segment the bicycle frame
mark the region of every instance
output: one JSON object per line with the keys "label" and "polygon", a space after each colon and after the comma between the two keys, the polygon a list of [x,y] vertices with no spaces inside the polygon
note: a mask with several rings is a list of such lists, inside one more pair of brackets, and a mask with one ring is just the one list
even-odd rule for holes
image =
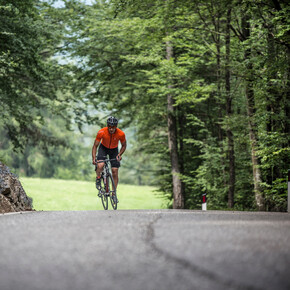
{"label": "bicycle frame", "polygon": [[117,159],[107,159],[103,160],[100,160],[95,163],[105,163],[104,166],[103,170],[101,174],[106,175],[104,176],[108,176],[111,172],[109,162]]}

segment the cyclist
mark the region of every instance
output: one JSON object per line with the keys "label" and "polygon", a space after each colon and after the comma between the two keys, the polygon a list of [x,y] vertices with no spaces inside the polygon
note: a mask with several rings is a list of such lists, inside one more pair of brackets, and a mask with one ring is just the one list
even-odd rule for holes
{"label": "cyclist", "polygon": [[[122,156],[126,149],[126,137],[124,132],[117,127],[119,121],[114,117],[112,116],[107,119],[107,127],[102,128],[98,132],[92,148],[92,162],[96,167],[96,186],[99,190],[101,183],[101,173],[104,167],[104,163],[96,163],[96,152],[98,147],[97,161],[106,159],[106,157],[108,154],[110,159],[117,159],[112,161],[111,160],[112,174],[116,189],[118,184],[118,170],[120,166],[120,162],[122,158]],[[121,146],[120,152],[118,152],[118,144],[120,140]]]}

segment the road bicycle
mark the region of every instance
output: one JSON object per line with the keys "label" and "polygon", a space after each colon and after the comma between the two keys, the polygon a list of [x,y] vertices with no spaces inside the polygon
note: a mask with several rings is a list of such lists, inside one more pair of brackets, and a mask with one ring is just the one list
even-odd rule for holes
{"label": "road bicycle", "polygon": [[105,163],[103,170],[101,174],[101,184],[99,188],[97,188],[99,191],[98,195],[101,199],[104,209],[107,210],[108,208],[108,199],[109,197],[112,206],[115,211],[117,208],[118,201],[117,196],[116,189],[112,175],[111,170],[111,166],[110,161],[114,160],[116,159],[106,159],[104,160],[100,160],[96,162],[99,163]]}

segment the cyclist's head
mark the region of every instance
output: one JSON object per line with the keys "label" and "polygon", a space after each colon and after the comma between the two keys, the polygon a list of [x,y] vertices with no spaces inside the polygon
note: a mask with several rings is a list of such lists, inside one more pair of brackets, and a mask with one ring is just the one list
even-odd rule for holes
{"label": "cyclist's head", "polygon": [[113,127],[118,125],[118,121],[115,117],[111,116],[107,119],[107,126]]}

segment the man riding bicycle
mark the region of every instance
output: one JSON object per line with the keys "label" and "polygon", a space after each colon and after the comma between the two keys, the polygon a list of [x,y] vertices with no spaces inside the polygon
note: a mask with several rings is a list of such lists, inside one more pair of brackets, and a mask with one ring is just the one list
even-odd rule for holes
{"label": "man riding bicycle", "polygon": [[[118,170],[120,166],[120,162],[122,158],[122,156],[126,149],[126,140],[125,133],[117,127],[118,121],[116,118],[111,116],[107,120],[107,126],[99,130],[96,137],[94,144],[92,148],[92,162],[96,167],[96,187],[99,188],[101,184],[101,173],[104,167],[104,163],[96,163],[96,153],[98,149],[97,161],[105,160],[108,154],[110,159],[117,159],[111,161],[112,174],[116,189],[118,184]],[[120,140],[121,146],[120,152],[118,152],[118,144]]]}

